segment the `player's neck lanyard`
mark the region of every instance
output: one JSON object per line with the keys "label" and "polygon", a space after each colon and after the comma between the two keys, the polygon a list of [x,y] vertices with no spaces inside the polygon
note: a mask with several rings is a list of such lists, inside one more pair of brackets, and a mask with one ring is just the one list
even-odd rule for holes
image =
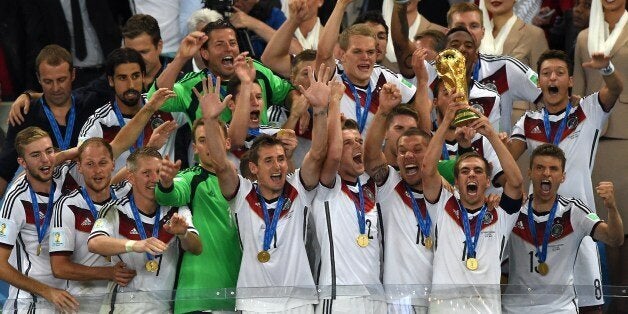
{"label": "player's neck lanyard", "polygon": [[263,212],[265,227],[266,225],[263,241],[263,251],[267,251],[270,249],[270,245],[273,238],[275,236],[277,224],[285,202],[285,197],[283,191],[278,200],[276,208],[274,210],[272,220],[271,220],[265,200],[262,196],[260,192],[258,187],[256,185],[256,192]]}
{"label": "player's neck lanyard", "polygon": [[476,218],[475,232],[473,236],[472,236],[470,228],[470,224],[467,210],[462,204],[459,200],[457,200],[461,213],[460,215],[462,220],[464,233],[465,234],[467,251],[467,258],[476,258],[476,249],[479,239],[484,217],[486,213],[487,209],[486,203],[480,210],[480,212]]}
{"label": "player's neck lanyard", "polygon": [[110,186],[110,191],[111,199],[113,200],[117,200],[117,197],[114,189],[113,186]]}
{"label": "player's neck lanyard", "polygon": [[56,189],[56,185],[54,181],[51,184],[48,199],[47,207],[45,215],[43,224],[41,223],[40,218],[39,204],[37,200],[36,194],[34,190],[28,181],[29,188],[34,219],[37,233],[38,243],[37,256],[41,250],[41,244],[44,237],[50,224],[52,214],[53,210],[54,198],[54,193]]}
{"label": "player's neck lanyard", "polygon": [[[450,158],[449,151],[448,151],[446,143],[444,141],[442,148],[442,160],[449,160]],[[433,121],[434,128],[435,130],[438,129],[438,125],[437,121]]]}
{"label": "player's neck lanyard", "polygon": [[478,58],[474,67],[473,73],[472,75],[472,79],[475,81],[479,81],[479,75],[481,66],[480,61],[480,59]]}
{"label": "player's neck lanyard", "polygon": [[553,140],[550,140],[551,129],[551,125],[549,119],[549,113],[547,109],[543,107],[543,120],[545,131],[547,142],[555,145],[559,144],[562,138],[562,135],[565,129],[570,112],[572,107],[571,102],[568,102],[567,106],[565,110],[565,114],[557,131],[555,135]]}
{"label": "player's neck lanyard", "polygon": [[529,226],[536,250],[536,255],[538,258],[539,263],[544,263],[547,257],[547,248],[552,227],[554,219],[556,214],[558,202],[558,196],[556,199],[550,211],[548,220],[546,223],[541,247],[540,249],[537,241],[536,224],[534,220],[533,214],[532,201],[532,197],[530,197],[527,210]]}
{"label": "player's neck lanyard", "polygon": [[[126,124],[122,114],[117,103],[117,100],[115,100],[112,106],[118,122],[120,128],[123,128]],[[139,148],[143,146],[144,133],[143,129],[136,141],[136,147],[131,147],[129,148],[130,152],[134,152],[136,148]]]}
{"label": "player's neck lanyard", "polygon": [[58,124],[51,110],[47,104],[44,97],[40,98],[41,105],[50,124],[57,143],[61,150],[66,150],[70,148],[70,144],[76,116],[76,109],[74,96],[71,96],[71,106],[68,117],[68,121],[65,132],[65,137],[61,137],[61,132]]}
{"label": "player's neck lanyard", "polygon": [[[216,82],[217,78],[214,74],[210,72],[208,68],[204,69],[206,76],[211,78],[214,88],[216,87]],[[220,88],[220,98],[223,99],[227,96],[227,92],[226,87],[225,85],[224,89],[222,85]],[[223,84],[226,81],[222,81]]]}
{"label": "player's neck lanyard", "polygon": [[419,208],[419,206],[410,187],[404,182],[403,183],[405,188],[409,198],[410,198],[414,214],[417,220],[418,226],[420,228],[421,232],[425,237],[429,237],[430,235],[431,223],[431,219],[428,213],[426,211],[426,215],[424,218]]}
{"label": "player's neck lanyard", "polygon": [[357,182],[358,194],[358,198],[356,202],[355,197],[350,197],[354,203],[356,208],[356,212],[359,230],[360,234],[362,235],[366,234],[365,230],[366,230],[365,207],[365,202],[363,190],[363,187],[358,177]]}
{"label": "player's neck lanyard", "polygon": [[355,87],[348,78],[344,72],[341,76],[343,81],[347,84],[352,93],[354,97],[356,115],[356,119],[358,123],[359,132],[362,133],[365,127],[371,104],[372,90],[369,82],[366,92],[366,99],[364,104],[364,108],[362,108],[360,97]]}
{"label": "player's neck lanyard", "polygon": [[247,132],[248,135],[251,136],[256,137],[260,135],[261,133],[259,128],[249,128]]}
{"label": "player's neck lanyard", "polygon": [[[143,224],[140,217],[139,210],[134,200],[133,194],[130,192],[129,199],[129,203],[133,214],[136,227],[142,241],[148,239]],[[160,215],[160,206],[158,206],[155,213],[155,218],[153,226],[153,231],[151,236],[157,239],[159,235]],[[145,253],[149,261],[154,259],[154,256],[148,253]]]}
{"label": "player's neck lanyard", "polygon": [[[80,187],[80,191],[87,204],[89,209],[92,214],[92,215],[96,220],[98,217],[98,212],[96,209],[93,201],[89,195],[85,187]],[[110,193],[111,199],[114,199],[115,195],[113,194],[113,190],[110,186]]]}

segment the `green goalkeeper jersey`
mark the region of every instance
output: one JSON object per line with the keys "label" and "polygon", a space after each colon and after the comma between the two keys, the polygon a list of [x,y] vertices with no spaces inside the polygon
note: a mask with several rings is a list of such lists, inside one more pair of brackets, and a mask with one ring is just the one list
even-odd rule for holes
{"label": "green goalkeeper jersey", "polygon": [[198,231],[203,250],[199,256],[186,252],[183,253],[179,266],[174,307],[175,313],[184,313],[193,311],[216,310],[235,311],[235,297],[229,293],[235,291],[242,254],[236,223],[231,216],[228,203],[222,195],[216,175],[199,166],[195,166],[179,172],[174,179],[174,183],[169,189],[159,186],[156,190],[156,198],[158,203],[162,205],[175,206],[188,205],[193,214],[193,223]]}

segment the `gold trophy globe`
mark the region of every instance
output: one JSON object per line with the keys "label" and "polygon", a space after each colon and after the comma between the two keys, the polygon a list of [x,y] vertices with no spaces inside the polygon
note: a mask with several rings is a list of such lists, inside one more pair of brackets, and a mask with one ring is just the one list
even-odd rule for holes
{"label": "gold trophy globe", "polygon": [[[447,49],[439,53],[436,63],[436,70],[439,77],[444,84],[445,88],[450,94],[454,92],[459,92],[464,95],[454,100],[468,102],[467,79],[466,74],[465,57],[456,49]],[[452,125],[456,127],[467,125],[479,117],[475,112],[468,108],[464,109],[461,109],[456,112]]]}

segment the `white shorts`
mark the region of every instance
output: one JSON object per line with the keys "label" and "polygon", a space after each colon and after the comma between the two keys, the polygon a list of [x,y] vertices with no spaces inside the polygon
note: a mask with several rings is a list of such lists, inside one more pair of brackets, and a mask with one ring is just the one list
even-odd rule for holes
{"label": "white shorts", "polygon": [[316,314],[341,313],[364,314],[375,314],[386,313],[386,303],[379,300],[372,300],[369,296],[363,297],[342,298],[334,299],[321,299],[319,303],[316,307]]}
{"label": "white shorts", "polygon": [[600,305],[604,304],[599,252],[598,253],[597,245],[590,236],[585,236],[581,242],[574,266],[574,284],[576,288],[576,292],[578,301],[578,306],[582,307]]}
{"label": "white shorts", "polygon": [[272,314],[314,314],[314,310],[313,305],[309,304],[308,304],[306,305],[305,305],[293,308],[279,312],[263,312],[245,311],[241,311],[242,314],[258,314],[256,313]]}
{"label": "white shorts", "polygon": [[104,300],[99,313],[127,313],[131,314],[144,313],[172,313],[172,295],[171,291],[154,291],[156,292],[147,291],[119,292],[119,287],[115,284],[110,284],[110,292]]}

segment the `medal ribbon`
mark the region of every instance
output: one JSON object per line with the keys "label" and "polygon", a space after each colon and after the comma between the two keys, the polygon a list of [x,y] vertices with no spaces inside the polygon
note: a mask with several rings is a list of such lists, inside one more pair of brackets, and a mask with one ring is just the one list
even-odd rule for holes
{"label": "medal ribbon", "polygon": [[359,231],[361,235],[365,235],[366,233],[365,205],[365,201],[363,191],[363,187],[360,182],[359,177],[357,180],[358,194],[358,198],[357,203],[355,197],[350,197],[354,203],[356,210],[357,219],[358,223]]}
{"label": "medal ribbon", "polygon": [[[146,240],[147,236],[142,222],[139,214],[139,210],[134,200],[133,194],[131,192],[129,195],[129,203],[133,214],[136,227],[141,239],[142,240]],[[160,208],[158,205],[155,215],[155,220],[153,226],[153,231],[151,236],[157,238],[159,233],[160,213]],[[148,253],[146,253],[148,260],[153,260],[154,256]]]}
{"label": "medal ribbon", "polygon": [[480,212],[476,218],[475,232],[473,236],[471,235],[470,224],[467,211],[465,207],[457,199],[461,213],[461,217],[467,245],[467,258],[476,258],[476,249],[479,239],[484,216],[485,216],[487,209],[486,203],[481,209]]}
{"label": "medal ribbon", "polygon": [[478,58],[476,62],[476,66],[475,64],[474,69],[472,76],[473,81],[479,81],[479,74],[481,66],[480,58]]}
{"label": "medal ribbon", "polygon": [[[80,187],[80,191],[87,204],[90,211],[95,219],[99,218],[98,217],[98,212],[96,209],[94,204],[85,187]],[[113,187],[110,186],[110,196],[112,200],[116,200],[115,193],[114,195]]]}
{"label": "medal ribbon", "polygon": [[279,198],[271,220],[264,198],[261,195],[257,186],[256,185],[256,190],[257,194],[264,216],[264,222],[266,227],[264,235],[263,244],[263,251],[269,251],[271,242],[275,234],[278,221],[286,199],[283,192]]}
{"label": "medal ribbon", "polygon": [[[206,76],[210,77],[212,81],[214,87],[215,89],[216,84],[216,80],[217,80],[216,76],[209,72],[209,69],[206,68],[205,70]],[[227,95],[226,84],[224,89],[221,85],[220,91],[220,95],[221,99],[224,99]],[[224,79],[222,82],[224,83]]]}
{"label": "medal ribbon", "polygon": [[412,208],[415,216],[417,220],[417,225],[420,229],[422,234],[426,237],[430,236],[431,223],[431,219],[428,213],[426,211],[426,217],[423,217],[416,200],[409,186],[404,182],[404,186],[407,192],[412,204]]}
{"label": "medal ribbon", "polygon": [[68,117],[68,121],[65,132],[65,137],[61,137],[61,132],[58,124],[52,112],[45,101],[45,97],[40,98],[41,105],[50,124],[57,143],[61,150],[66,150],[70,148],[70,144],[76,116],[76,108],[75,103],[74,96],[72,96],[72,104],[69,113]]}
{"label": "medal ribbon", "polygon": [[[125,122],[122,114],[119,108],[116,100],[113,104],[112,106],[118,122],[120,128],[124,127],[126,123]],[[143,146],[144,131],[142,130],[137,140],[136,141],[136,147],[138,148]],[[130,147],[129,150],[130,152],[134,152],[136,148],[134,147]]]}
{"label": "medal ribbon", "polygon": [[344,72],[341,76],[343,81],[348,85],[354,97],[356,115],[356,119],[358,123],[359,131],[361,134],[365,127],[367,118],[369,113],[369,109],[371,105],[372,91],[370,81],[366,91],[366,99],[364,104],[364,108],[362,108],[360,97],[355,87],[349,80]]}
{"label": "medal ribbon", "polygon": [[261,133],[259,128],[249,128],[247,132],[248,135],[251,136],[256,137],[260,135]]}
{"label": "medal ribbon", "polygon": [[539,248],[537,241],[536,224],[533,217],[532,198],[531,196],[528,205],[528,219],[530,231],[533,239],[536,250],[536,254],[538,258],[539,263],[545,262],[547,255],[547,248],[549,241],[551,230],[556,213],[558,203],[558,199],[556,199],[550,211],[549,217],[546,223],[541,248]]}
{"label": "medal ribbon", "polygon": [[35,193],[33,189],[29,183],[29,188],[35,223],[39,245],[40,245],[45,235],[50,224],[52,214],[53,210],[54,198],[54,194],[56,187],[54,180],[51,185],[48,198],[48,202],[44,220],[43,225],[41,223],[39,213],[39,204]]}
{"label": "medal ribbon", "polygon": [[565,115],[561,122],[560,126],[555,135],[553,141],[550,141],[551,125],[549,119],[549,113],[546,108],[543,108],[543,114],[544,112],[543,120],[545,131],[547,141],[557,146],[560,142],[562,138],[562,135],[566,126],[570,111],[572,106],[570,101],[567,105],[565,112]]}

